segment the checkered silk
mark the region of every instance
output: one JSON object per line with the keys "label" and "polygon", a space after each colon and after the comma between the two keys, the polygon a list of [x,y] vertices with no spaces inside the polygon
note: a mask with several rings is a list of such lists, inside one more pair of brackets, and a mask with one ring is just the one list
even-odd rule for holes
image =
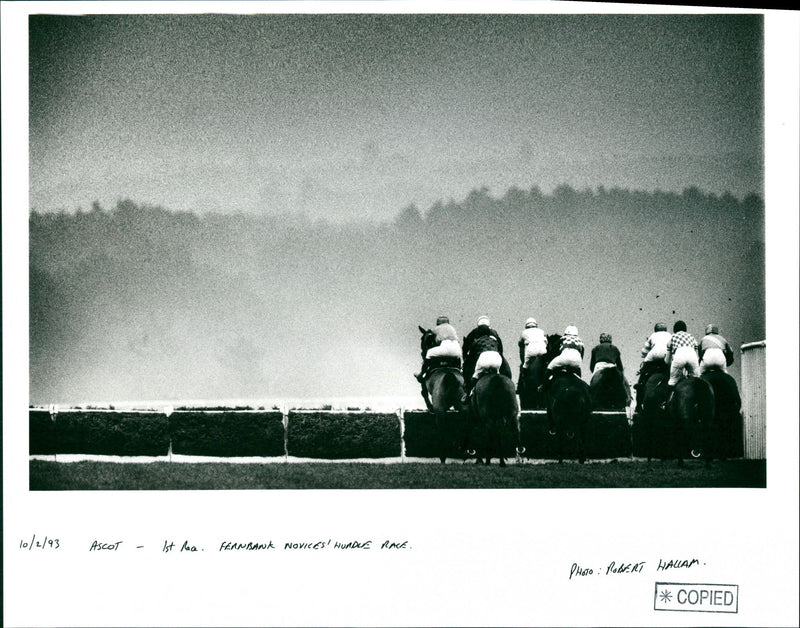
{"label": "checkered silk", "polygon": [[673,354],[681,347],[687,347],[695,349],[698,347],[697,342],[693,336],[687,332],[680,331],[673,334],[668,345],[668,350]]}

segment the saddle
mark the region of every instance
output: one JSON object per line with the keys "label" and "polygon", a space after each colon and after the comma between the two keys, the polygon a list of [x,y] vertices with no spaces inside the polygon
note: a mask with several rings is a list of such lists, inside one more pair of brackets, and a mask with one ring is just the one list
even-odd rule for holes
{"label": "saddle", "polygon": [[552,379],[557,376],[570,375],[574,375],[580,378],[580,369],[575,367],[567,366],[563,366],[553,370],[551,375],[549,379]]}
{"label": "saddle", "polygon": [[545,380],[544,383],[539,386],[538,391],[540,392],[546,392],[549,388],[550,383],[557,377],[572,376],[580,378],[580,369],[565,365],[552,370]]}
{"label": "saddle", "polygon": [[427,367],[425,371],[424,376],[426,377],[436,370],[443,368],[448,368],[458,370],[460,371],[461,365],[461,360],[459,357],[449,356],[436,356],[438,357],[429,358]]}

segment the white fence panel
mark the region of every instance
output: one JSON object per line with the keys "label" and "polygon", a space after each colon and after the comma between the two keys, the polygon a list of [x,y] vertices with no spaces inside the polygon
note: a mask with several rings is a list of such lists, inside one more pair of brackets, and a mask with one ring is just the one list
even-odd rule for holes
{"label": "white fence panel", "polygon": [[766,459],[766,370],[765,341],[745,344],[741,346],[742,411],[744,418],[743,424],[744,434],[744,458],[749,459]]}

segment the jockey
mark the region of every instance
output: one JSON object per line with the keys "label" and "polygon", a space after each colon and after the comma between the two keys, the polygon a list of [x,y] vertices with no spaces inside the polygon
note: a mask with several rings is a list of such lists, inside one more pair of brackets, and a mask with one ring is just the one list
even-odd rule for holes
{"label": "jockey", "polygon": [[491,328],[488,316],[480,316],[477,321],[477,327],[466,336],[463,343],[463,369],[466,392],[470,392],[474,384],[482,373],[490,369],[496,369],[511,378],[510,368],[503,356],[503,345],[498,333]]}
{"label": "jockey", "polygon": [[672,336],[667,346],[667,356],[666,361],[670,366],[670,375],[668,383],[668,396],[664,406],[665,408],[671,398],[676,384],[684,377],[683,372],[685,368],[687,376],[695,376],[699,375],[698,346],[696,339],[688,333],[685,322],[679,320],[674,324]]}
{"label": "jockey", "polygon": [[524,373],[536,357],[541,355],[545,355],[547,351],[547,338],[544,331],[538,327],[537,321],[533,318],[528,318],[525,323],[525,327],[518,342],[521,363],[520,370],[520,379],[522,379]]}
{"label": "jockey", "polygon": [[571,325],[566,328],[561,341],[560,349],[560,353],[548,364],[547,369],[548,381],[552,376],[552,372],[557,369],[566,367],[580,377],[582,360],[584,353],[584,344],[578,335],[578,331],[575,326]]}
{"label": "jockey", "polygon": [[709,324],[705,330],[705,336],[701,339],[699,347],[700,371],[701,375],[707,369],[713,367],[719,367],[723,372],[727,372],[727,366],[733,365],[733,353],[726,339],[720,335],[717,325]]}
{"label": "jockey", "polygon": [[455,328],[451,325],[447,316],[438,316],[436,324],[432,331],[435,335],[435,345],[428,350],[425,357],[426,361],[436,357],[449,357],[457,359],[460,363],[462,351]]}
{"label": "jockey", "polygon": [[641,350],[641,354],[643,359],[639,369],[639,379],[634,387],[637,392],[637,408],[640,404],[639,398],[648,377],[660,366],[666,366],[667,346],[671,340],[672,334],[667,331],[666,323],[660,322],[655,324],[653,333],[648,338],[645,344]]}
{"label": "jockey", "polygon": [[641,354],[643,358],[642,369],[644,369],[644,365],[651,362],[666,361],[667,347],[673,335],[667,331],[667,327],[665,323],[657,323],[654,328],[654,332],[649,336],[644,346],[641,350]]}
{"label": "jockey", "polygon": [[419,381],[422,387],[422,395],[430,409],[430,404],[425,380],[428,376],[435,358],[450,358],[453,362],[455,367],[461,367],[461,348],[455,328],[451,325],[447,316],[438,316],[436,326],[431,330],[435,336],[435,344],[426,351],[420,372],[415,374],[415,378]]}
{"label": "jockey", "polygon": [[593,349],[591,354],[590,369],[593,375],[604,368],[617,367],[622,373],[623,369],[620,352],[617,347],[612,344],[612,338],[610,334],[606,333],[601,333],[599,339],[600,344],[596,345]]}

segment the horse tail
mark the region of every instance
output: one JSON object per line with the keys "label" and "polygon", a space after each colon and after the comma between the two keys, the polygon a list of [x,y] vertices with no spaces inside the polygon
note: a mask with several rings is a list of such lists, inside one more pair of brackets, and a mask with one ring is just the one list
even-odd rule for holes
{"label": "horse tail", "polygon": [[445,403],[450,407],[458,409],[461,404],[461,400],[463,393],[463,380],[454,371],[447,371],[443,377],[442,381],[442,385],[447,394],[446,395]]}
{"label": "horse tail", "polygon": [[[510,380],[500,375],[497,368],[492,367],[492,373],[487,375],[490,379],[488,383],[488,391],[487,398],[492,409],[496,411],[496,416],[507,416],[511,413],[516,413],[518,409],[516,399],[516,393],[513,389],[513,383],[509,384]],[[511,395],[509,391],[514,392]]]}
{"label": "horse tail", "polygon": [[715,410],[715,398],[713,388],[710,383],[703,380],[703,394],[699,395],[698,404],[698,410],[707,421],[713,418]]}

